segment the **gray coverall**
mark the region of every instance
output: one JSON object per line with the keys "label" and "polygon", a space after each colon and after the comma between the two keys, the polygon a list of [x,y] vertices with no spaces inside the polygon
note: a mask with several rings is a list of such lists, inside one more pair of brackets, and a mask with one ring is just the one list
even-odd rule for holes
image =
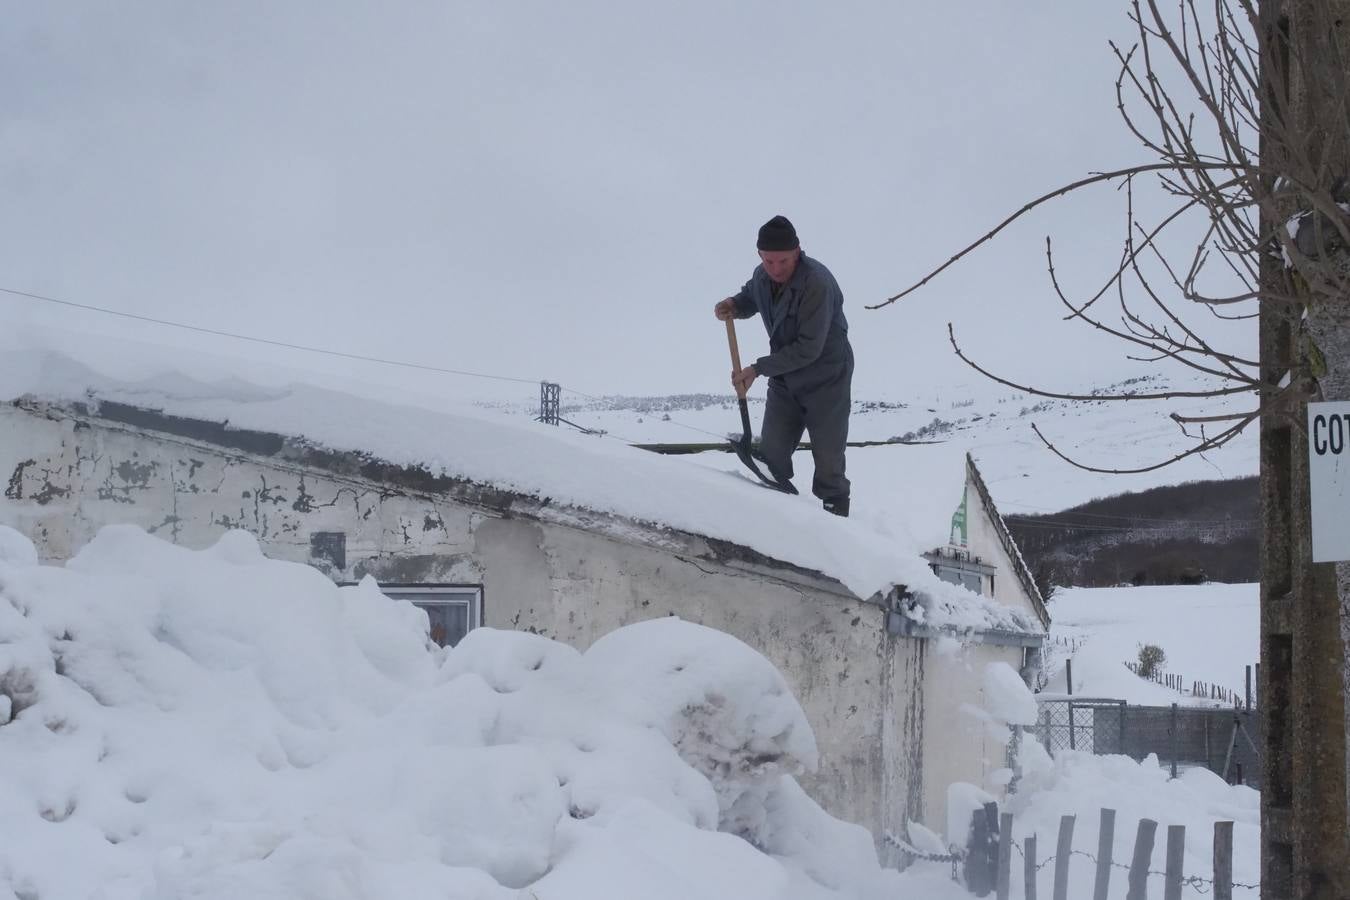
{"label": "gray coverall", "polygon": [[815,467],[812,491],[832,511],[848,514],[850,483],[844,471],[854,357],[847,335],[848,325],[842,309],[843,297],[836,280],[825,266],[803,254],[787,284],[775,285],[760,265],[734,299],[737,319],[760,315],[768,333],[771,353],[753,362],[756,372],[769,380],[760,447],[775,477],[790,478],[793,472],[792,455],[805,430],[810,436]]}

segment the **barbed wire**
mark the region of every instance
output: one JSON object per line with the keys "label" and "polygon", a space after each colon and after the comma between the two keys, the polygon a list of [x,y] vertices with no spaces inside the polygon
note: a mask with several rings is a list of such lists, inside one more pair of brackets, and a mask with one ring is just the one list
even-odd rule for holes
{"label": "barbed wire", "polygon": [[[1052,862],[1054,862],[1057,857],[1053,855],[1038,864],[1033,862],[1034,870],[1038,873]],[[1013,841],[1012,846],[1025,861],[1026,857],[1022,846]]]}
{"label": "barbed wire", "polygon": [[[1212,879],[1208,879],[1197,875],[1181,876],[1182,884],[1191,887],[1201,893],[1207,893],[1217,883]],[[1098,858],[1088,851],[1071,849],[1070,856],[1078,856],[1089,860],[1095,865],[1100,865]],[[1039,872],[1059,859],[1058,855],[1053,855],[1034,865],[1034,871]],[[1113,861],[1108,864],[1111,868],[1127,872],[1133,872],[1133,866]],[[1252,890],[1259,890],[1261,885],[1232,881],[1232,886]],[[1148,869],[1145,876],[1167,879],[1167,872]],[[1025,852],[1020,844],[1013,842],[1012,847],[1025,860]]]}
{"label": "barbed wire", "polygon": [[[938,854],[922,851],[888,831],[884,835],[885,841],[913,858],[933,862],[951,863],[953,880],[959,882],[963,880],[960,876],[959,865],[966,860],[969,854],[954,848],[950,853]],[[1195,875],[1183,875],[1180,880],[1182,884],[1202,894],[1209,894],[1216,885],[1215,880]],[[1059,859],[1057,853],[1033,864],[1034,871],[1038,873]],[[1071,849],[1070,856],[1078,856],[1089,860],[1095,865],[1100,865],[1098,858],[1088,851]],[[1260,883],[1250,884],[1238,881],[1231,881],[1231,887],[1259,891]],[[1109,867],[1126,872],[1133,872],[1133,866],[1111,860]],[[1166,879],[1169,875],[1164,871],[1146,869],[1146,876]],[[1026,854],[1021,844],[1015,841],[1010,845],[1025,862]]]}

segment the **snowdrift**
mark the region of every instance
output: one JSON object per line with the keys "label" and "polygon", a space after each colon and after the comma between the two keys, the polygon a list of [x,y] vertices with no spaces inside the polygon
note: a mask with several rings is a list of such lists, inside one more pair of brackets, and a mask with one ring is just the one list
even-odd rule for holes
{"label": "snowdrift", "polygon": [[250,535],[233,531],[204,552],[176,547],[128,526],[107,528],[64,567],[39,566],[28,539],[0,525],[0,898],[354,898],[839,897],[901,897],[902,876],[879,868],[871,834],[825,815],[792,778],[816,765],[815,737],[781,675],[760,655],[730,636],[672,618],[613,631],[584,653],[535,635],[479,629],[449,652],[429,644],[424,613],[383,596],[372,582],[341,589],[307,566],[265,559]]}

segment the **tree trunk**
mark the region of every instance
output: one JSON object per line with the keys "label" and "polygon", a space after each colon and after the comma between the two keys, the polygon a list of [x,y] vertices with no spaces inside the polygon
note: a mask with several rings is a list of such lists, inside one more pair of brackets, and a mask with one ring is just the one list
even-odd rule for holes
{"label": "tree trunk", "polygon": [[[1301,401],[1289,416],[1263,416],[1261,425],[1262,555],[1262,706],[1267,716],[1264,760],[1262,898],[1350,898],[1350,845],[1346,834],[1350,816],[1350,669],[1350,563],[1312,565],[1306,409]],[[1350,37],[1350,0],[1263,0],[1261,7],[1267,77],[1276,77],[1262,108],[1261,161],[1269,170],[1291,173],[1321,192],[1328,190],[1338,176],[1350,175],[1345,102],[1350,63],[1343,42]],[[1313,400],[1350,400],[1350,297],[1343,289],[1330,295],[1305,290],[1306,310],[1265,299],[1261,305],[1261,359],[1265,398],[1284,377],[1304,386]],[[1277,256],[1261,259],[1262,287],[1273,293],[1288,292],[1287,274]],[[1291,197],[1288,208],[1263,211],[1263,234],[1309,206]],[[1346,270],[1345,252],[1337,251],[1313,260],[1315,266]]]}

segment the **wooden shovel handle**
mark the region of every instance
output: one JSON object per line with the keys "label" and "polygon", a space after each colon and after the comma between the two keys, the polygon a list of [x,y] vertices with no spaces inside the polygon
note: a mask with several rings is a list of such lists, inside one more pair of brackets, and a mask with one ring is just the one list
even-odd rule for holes
{"label": "wooden shovel handle", "polygon": [[[742,369],[734,323],[734,318],[725,319],[729,346],[733,367],[733,372],[738,376]],[[745,399],[746,394],[739,382],[735,385],[738,399]]]}

